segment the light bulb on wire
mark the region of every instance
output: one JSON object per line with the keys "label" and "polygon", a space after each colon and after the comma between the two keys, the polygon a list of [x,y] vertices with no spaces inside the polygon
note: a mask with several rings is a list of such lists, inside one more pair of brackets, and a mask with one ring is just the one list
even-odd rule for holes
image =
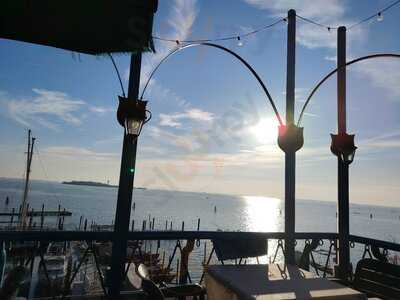
{"label": "light bulb on wire", "polygon": [[383,19],[383,14],[380,12],[378,12],[377,17],[377,21],[379,22],[383,21],[384,17]]}
{"label": "light bulb on wire", "polygon": [[240,47],[243,46],[243,43],[240,37],[240,36],[237,37],[238,43],[236,44]]}

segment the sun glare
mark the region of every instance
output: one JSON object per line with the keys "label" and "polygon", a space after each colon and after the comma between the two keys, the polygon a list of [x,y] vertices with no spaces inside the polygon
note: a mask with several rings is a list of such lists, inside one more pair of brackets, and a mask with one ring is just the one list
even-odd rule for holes
{"label": "sun glare", "polygon": [[278,134],[278,121],[273,118],[262,118],[257,124],[253,126],[249,129],[251,133],[252,133],[259,143],[264,144],[271,144],[276,143]]}

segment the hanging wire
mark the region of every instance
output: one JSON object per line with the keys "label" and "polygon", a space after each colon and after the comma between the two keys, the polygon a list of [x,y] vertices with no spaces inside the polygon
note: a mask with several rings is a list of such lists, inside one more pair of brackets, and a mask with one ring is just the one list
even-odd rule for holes
{"label": "hanging wire", "polygon": [[126,96],[123,85],[119,71],[117,66],[113,57],[110,53],[107,53],[111,60],[117,75],[121,88],[123,96],[123,97],[127,97]]}
{"label": "hanging wire", "polygon": [[398,0],[396,1],[382,9],[376,13],[352,25],[347,28],[350,29],[360,25],[374,18],[381,16],[383,12],[384,12],[390,9],[399,4],[400,4],[400,0]]}
{"label": "hanging wire", "polygon": [[296,17],[297,17],[302,20],[304,21],[320,27],[327,29],[329,32],[332,29],[337,29],[338,27],[326,25],[315,21],[305,17],[301,16],[297,14],[296,13]]}
{"label": "hanging wire", "polygon": [[[383,12],[387,11],[392,8],[399,4],[400,4],[400,0],[397,0],[375,13],[347,27],[347,30],[349,30],[366,22],[367,22],[372,19],[382,16]],[[338,26],[330,26],[326,24],[323,24],[308,18],[304,17],[300,15],[296,14],[297,15],[295,16],[304,21],[317,26],[323,28],[327,29],[329,31],[333,29],[338,29]]]}
{"label": "hanging wire", "polygon": [[[176,43],[179,46],[181,43],[186,44],[194,43],[215,42],[231,40],[240,40],[240,39],[260,32],[275,26],[288,20],[286,18],[282,18],[272,23],[246,33],[227,36],[219,38],[198,39],[186,40],[182,40],[171,38],[166,38],[158,36],[152,36],[152,38],[157,40]],[[400,4],[400,0],[397,0],[373,14],[347,27],[348,30],[360,25],[374,18],[382,16],[383,12],[387,11],[392,8]],[[304,21],[314,25],[329,30],[327,31],[335,30],[339,28],[339,26],[332,26],[318,22],[303,16],[297,14],[295,16]]]}
{"label": "hanging wire", "polygon": [[188,43],[186,44],[195,43],[214,42],[232,40],[240,40],[240,38],[246,37],[252,35],[270,28],[283,22],[286,22],[286,18],[282,18],[272,23],[251,31],[241,34],[227,36],[225,37],[209,39],[204,39],[182,40],[169,38],[165,38],[157,36],[152,36],[154,40],[155,39],[163,41],[176,43],[178,45],[182,43]]}
{"label": "hanging wire", "polygon": [[[47,173],[42,160],[40,155],[38,147],[36,146],[34,150],[36,153],[36,155],[38,158],[39,163],[42,169],[44,175],[47,181],[51,181]],[[61,203],[61,200],[55,192],[51,194],[58,203]]]}

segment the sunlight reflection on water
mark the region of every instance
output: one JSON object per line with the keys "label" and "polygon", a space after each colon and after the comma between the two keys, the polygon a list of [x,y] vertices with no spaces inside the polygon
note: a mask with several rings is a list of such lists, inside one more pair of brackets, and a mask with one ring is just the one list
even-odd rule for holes
{"label": "sunlight reflection on water", "polygon": [[283,230],[283,214],[282,201],[276,198],[265,197],[259,196],[243,196],[243,198],[246,202],[246,207],[245,211],[246,219],[246,230],[256,232],[277,232]]}
{"label": "sunlight reflection on water", "polygon": [[[283,231],[284,223],[284,219],[282,201],[276,198],[257,196],[242,196],[246,204],[245,215],[246,231],[259,232],[276,232]],[[274,257],[270,250],[267,256],[259,257],[259,263],[268,263]],[[274,249],[278,241],[272,240],[268,244],[268,248]],[[256,263],[256,259],[248,259],[249,263]],[[282,257],[278,257],[279,260]]]}

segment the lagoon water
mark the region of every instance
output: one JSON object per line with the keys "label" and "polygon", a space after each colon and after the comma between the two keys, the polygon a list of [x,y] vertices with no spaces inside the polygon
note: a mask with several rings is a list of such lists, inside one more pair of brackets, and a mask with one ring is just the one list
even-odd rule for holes
{"label": "lagoon water", "polygon": [[[275,198],[244,196],[221,195],[201,193],[180,192],[160,190],[146,190],[136,189],[134,193],[135,210],[132,210],[131,220],[135,220],[136,228],[141,227],[143,220],[155,219],[155,229],[165,229],[166,221],[173,224],[173,229],[180,230],[183,220],[185,224],[185,230],[197,230],[197,218],[201,219],[200,230],[249,231],[266,232],[283,231],[284,221],[283,201]],[[92,220],[99,224],[111,224],[115,213],[117,194],[117,188],[109,188],[66,185],[54,182],[38,181],[32,181],[30,185],[29,200],[30,207],[40,211],[43,202],[47,210],[56,210],[59,204],[73,213],[72,217],[67,217],[65,224],[68,229],[76,229],[81,216],[88,219],[88,225]],[[400,208],[351,204],[350,211],[351,234],[400,243]],[[298,200],[296,206],[296,231],[311,232],[335,232],[337,227],[336,210],[336,203],[310,200]],[[23,186],[23,181],[15,179],[0,179],[0,211],[10,211],[14,206],[17,210],[21,202]],[[201,252],[199,248],[195,253],[195,261],[200,262],[202,258]],[[56,223],[56,218],[48,218],[48,222]],[[5,205],[6,196],[10,196],[10,203]],[[351,254],[359,257],[360,253]]]}

